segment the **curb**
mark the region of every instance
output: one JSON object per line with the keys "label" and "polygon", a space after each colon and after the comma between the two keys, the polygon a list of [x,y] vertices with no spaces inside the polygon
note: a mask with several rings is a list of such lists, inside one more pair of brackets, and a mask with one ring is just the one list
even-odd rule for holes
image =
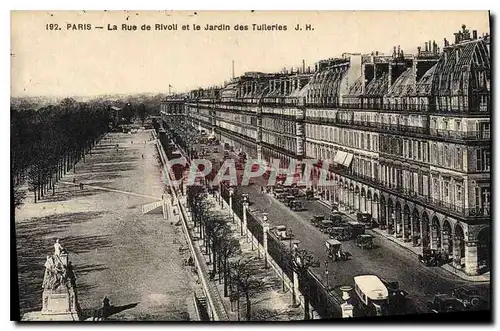
{"label": "curb", "polygon": [[[462,279],[470,282],[481,283],[490,283],[490,279],[478,279],[477,276],[469,276],[465,274],[454,271],[454,268],[448,265],[444,265],[439,267],[440,268]],[[378,231],[372,230],[370,231],[393,242],[398,245],[398,246],[415,255],[418,256],[418,254],[408,247],[404,246],[395,238],[391,236],[387,236]],[[330,204],[320,199],[317,201],[326,207],[331,208]],[[348,217],[355,220],[351,215],[343,213]]]}

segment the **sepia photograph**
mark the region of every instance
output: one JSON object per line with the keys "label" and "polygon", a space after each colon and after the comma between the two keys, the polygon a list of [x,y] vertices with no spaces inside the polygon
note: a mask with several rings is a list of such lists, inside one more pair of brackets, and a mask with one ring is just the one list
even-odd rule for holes
{"label": "sepia photograph", "polygon": [[332,323],[441,321],[486,323],[491,321],[492,294],[490,274],[492,268],[491,147],[491,15],[489,11],[123,11],[43,11],[10,11],[10,105],[11,275],[11,320],[23,322],[271,322],[328,321]]}

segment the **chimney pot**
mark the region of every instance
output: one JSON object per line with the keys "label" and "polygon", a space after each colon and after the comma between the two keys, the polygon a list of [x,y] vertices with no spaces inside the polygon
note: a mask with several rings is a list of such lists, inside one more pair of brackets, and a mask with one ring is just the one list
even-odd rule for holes
{"label": "chimney pot", "polygon": [[419,56],[421,52],[421,47],[419,46],[417,47],[418,53]]}

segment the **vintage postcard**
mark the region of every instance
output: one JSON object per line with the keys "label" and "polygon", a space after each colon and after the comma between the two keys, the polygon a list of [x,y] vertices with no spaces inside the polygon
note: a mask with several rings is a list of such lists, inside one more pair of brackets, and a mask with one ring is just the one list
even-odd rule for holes
{"label": "vintage postcard", "polygon": [[23,321],[210,321],[220,322],[325,320],[338,321],[429,321],[448,318],[452,321],[487,321],[491,319],[491,87],[490,12],[484,11],[15,11],[11,12],[11,124],[12,255],[16,277],[12,278],[12,319]]}

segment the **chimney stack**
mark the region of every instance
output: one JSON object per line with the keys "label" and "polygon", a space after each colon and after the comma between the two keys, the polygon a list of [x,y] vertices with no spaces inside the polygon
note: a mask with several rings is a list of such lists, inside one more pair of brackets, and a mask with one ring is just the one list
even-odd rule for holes
{"label": "chimney stack", "polygon": [[420,55],[421,51],[421,47],[419,46],[417,47],[418,55]]}
{"label": "chimney stack", "polygon": [[477,30],[473,30],[472,32],[473,34],[473,38],[474,40],[477,39]]}
{"label": "chimney stack", "polygon": [[425,42],[425,52],[428,52],[428,44],[429,43]]}
{"label": "chimney stack", "polygon": [[302,63],[302,71],[305,72],[305,61],[303,58]]}

